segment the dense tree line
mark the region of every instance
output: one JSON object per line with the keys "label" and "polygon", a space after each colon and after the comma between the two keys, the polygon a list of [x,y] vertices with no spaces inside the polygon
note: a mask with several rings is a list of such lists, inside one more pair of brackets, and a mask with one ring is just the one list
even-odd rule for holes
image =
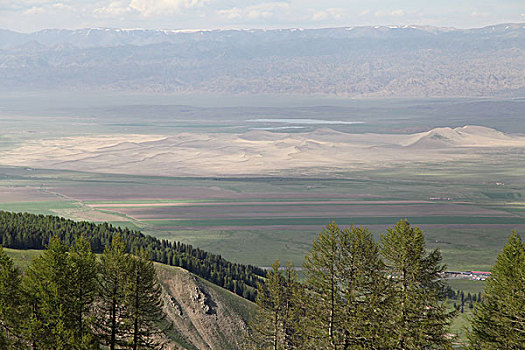
{"label": "dense tree line", "polygon": [[[444,285],[441,276],[444,269],[439,250],[426,251],[423,233],[403,219],[381,236],[381,243],[375,243],[368,229],[354,226],[342,228],[334,224],[327,225],[319,235],[303,264],[306,276],[305,283],[300,283],[292,266],[283,269],[277,261],[268,273],[266,283],[258,285],[257,312],[250,325],[250,340],[256,349],[290,350],[295,349],[378,349],[408,350],[413,349],[451,349],[452,339],[447,333],[452,317],[466,306],[474,310],[467,329],[468,348],[474,350],[525,350],[525,246],[516,230],[512,233],[492,269],[483,293],[472,294],[454,290]],[[455,302],[453,311],[448,311],[446,307],[447,299]]]}
{"label": "dense tree line", "polygon": [[258,312],[251,325],[251,339],[256,349],[332,349],[389,349],[451,349],[451,340],[447,333],[449,324],[456,311],[447,310],[444,294],[446,290],[441,278],[444,267],[439,249],[427,253],[422,232],[416,227],[411,227],[407,220],[402,220],[383,235],[379,244],[374,241],[371,233],[365,228],[354,226],[342,228],[332,222],[320,233],[311,250],[305,257],[304,268],[306,280],[303,284],[299,282],[293,268],[289,266],[283,271],[277,262],[268,274],[266,283],[259,285],[257,297]]}
{"label": "dense tree line", "polygon": [[482,293],[480,292],[471,294],[470,292],[465,293],[463,290],[454,290],[448,286],[446,291],[443,295],[450,300],[454,300],[454,308],[463,313],[465,312],[465,308],[472,309],[474,308],[475,304],[482,302]]}
{"label": "dense tree line", "polygon": [[121,236],[129,253],[139,248],[148,251],[153,261],[184,268],[195,274],[250,300],[255,300],[257,283],[265,276],[266,272],[255,266],[232,263],[218,255],[210,253],[183,243],[163,240],[126,228],[115,227],[107,223],[101,224],[96,224],[88,222],[78,222],[54,216],[37,215],[25,213],[15,213],[0,211],[0,245],[16,249],[44,249],[53,236],[57,236],[68,246],[73,245],[80,236],[84,236],[89,242],[94,253],[102,253],[105,247],[109,245],[113,236],[117,234]]}
{"label": "dense tree line", "polygon": [[0,349],[50,349],[57,350],[76,349],[83,350],[104,348],[115,349],[162,349],[162,335],[157,326],[164,317],[161,298],[161,288],[157,281],[154,265],[146,251],[137,249],[133,254],[126,253],[126,248],[120,236],[116,235],[98,260],[92,251],[88,240],[81,235],[70,248],[56,236],[52,237],[42,254],[33,260],[23,275],[0,247]]}

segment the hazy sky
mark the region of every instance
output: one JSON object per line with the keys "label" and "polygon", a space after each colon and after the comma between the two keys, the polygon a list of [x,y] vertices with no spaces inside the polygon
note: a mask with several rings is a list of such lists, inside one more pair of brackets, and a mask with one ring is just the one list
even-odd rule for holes
{"label": "hazy sky", "polygon": [[95,27],[173,29],[253,28],[326,27],[337,26],[413,24],[443,26],[451,26],[460,28],[477,27],[506,22],[525,22],[525,0],[401,0],[397,1],[381,0],[201,0],[0,0],[0,28],[26,32],[49,28],[76,28]]}

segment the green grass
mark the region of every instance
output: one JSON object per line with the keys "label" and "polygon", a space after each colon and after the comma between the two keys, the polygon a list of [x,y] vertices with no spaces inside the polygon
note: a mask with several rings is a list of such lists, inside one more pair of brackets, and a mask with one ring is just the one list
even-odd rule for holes
{"label": "green grass", "polygon": [[[311,247],[313,241],[320,231],[321,227],[317,228],[299,229],[290,225],[289,229],[241,229],[232,230],[203,228],[187,229],[147,230],[147,232],[156,236],[161,239],[177,240],[197,246],[212,252],[219,252],[226,258],[230,260],[258,265],[269,266],[276,258],[283,262],[291,261],[296,267],[301,265],[305,254]],[[428,249],[439,247],[442,253],[444,263],[448,265],[448,269],[464,271],[471,270],[486,270],[490,269],[495,260],[498,251],[503,247],[511,228],[490,227],[482,229],[470,228],[426,228],[422,226],[425,233]],[[381,233],[385,232],[386,227],[391,225],[370,227],[377,241]],[[441,243],[434,243],[437,239]],[[441,242],[449,242],[447,245]]]}
{"label": "green grass", "polygon": [[13,259],[14,264],[20,268],[21,270],[25,270],[29,265],[33,259],[41,254],[42,250],[18,250],[7,248],[3,248],[7,255]]}
{"label": "green grass", "polygon": [[479,294],[477,293],[482,292],[485,285],[485,281],[472,280],[468,279],[447,279],[446,281],[449,286],[453,289],[457,291],[458,290],[463,290],[465,294],[469,293],[474,294]]}
{"label": "green grass", "polygon": [[[465,348],[467,341],[467,332],[469,325],[469,319],[472,315],[473,309],[469,309],[469,303],[466,302],[464,306],[464,313],[458,312],[457,316],[453,320],[450,330],[452,334],[455,334],[458,338],[458,348]],[[465,297],[469,293],[477,295],[479,292],[483,292],[483,288],[485,284],[485,281],[480,281],[465,279],[447,279],[447,284],[453,289],[457,291],[461,290],[464,291]],[[448,306],[452,309],[455,301],[459,305],[461,301],[455,300],[449,300]],[[473,302],[474,308],[475,308],[477,304]]]}
{"label": "green grass", "polygon": [[453,320],[451,324],[450,329],[451,334],[454,334],[457,338],[455,348],[466,349],[467,343],[468,345],[467,333],[469,325],[469,319],[472,314],[472,310],[465,306],[464,313],[459,313]]}
{"label": "green grass", "polygon": [[44,201],[26,202],[4,203],[0,203],[0,210],[16,212],[25,212],[37,214],[56,215],[52,210],[74,209],[79,207],[78,202],[70,201]]}

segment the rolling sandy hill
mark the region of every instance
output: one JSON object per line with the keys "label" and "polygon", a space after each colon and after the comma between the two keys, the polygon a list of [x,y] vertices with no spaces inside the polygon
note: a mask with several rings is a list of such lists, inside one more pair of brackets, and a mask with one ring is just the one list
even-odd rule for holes
{"label": "rolling sandy hill", "polygon": [[448,127],[432,129],[430,131],[414,135],[414,139],[411,143],[404,145],[407,146],[420,148],[467,147],[505,147],[520,144],[519,138],[513,137],[493,129],[479,126],[466,126],[453,129]]}
{"label": "rolling sandy hill", "polygon": [[174,176],[223,176],[301,174],[318,174],[341,170],[372,168],[426,161],[441,162],[469,159],[478,159],[502,150],[508,152],[525,148],[525,136],[505,134],[490,128],[475,126],[465,126],[453,129],[445,127],[415,134],[348,134],[325,128],[306,133],[277,133],[255,130],[242,134],[213,133],[209,134],[186,132],[170,136],[129,134],[70,137],[29,141],[16,148],[4,152],[0,157],[0,165],[20,166],[109,173]]}

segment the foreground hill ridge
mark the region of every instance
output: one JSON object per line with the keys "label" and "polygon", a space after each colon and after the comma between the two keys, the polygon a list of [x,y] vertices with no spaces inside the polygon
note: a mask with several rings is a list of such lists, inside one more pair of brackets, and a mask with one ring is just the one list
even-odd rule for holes
{"label": "foreground hill ridge", "polygon": [[321,128],[311,132],[295,133],[273,132],[262,130],[252,130],[241,134],[225,133],[199,133],[185,132],[173,135],[148,135],[126,134],[69,137],[28,141],[17,148],[5,151],[0,165],[122,174],[131,173],[142,175],[189,176],[266,175],[328,173],[333,169],[346,170],[361,168],[380,168],[390,164],[406,164],[415,161],[427,161],[444,162],[468,159],[493,157],[503,150],[513,149],[517,152],[525,147],[525,136],[518,134],[506,134],[491,128],[471,125],[457,128],[436,128],[426,132],[411,134],[353,134],[341,132],[330,128]]}
{"label": "foreground hill ridge", "polygon": [[151,30],[96,28],[73,30],[46,30],[26,34],[0,30],[0,76],[3,82],[0,88],[20,90],[54,89],[135,91],[159,93],[212,93],[245,94],[270,93],[339,95],[356,97],[451,96],[523,96],[525,89],[525,23],[510,23],[471,29],[458,29],[408,25],[398,26],[350,27],[313,29],[247,30]]}

